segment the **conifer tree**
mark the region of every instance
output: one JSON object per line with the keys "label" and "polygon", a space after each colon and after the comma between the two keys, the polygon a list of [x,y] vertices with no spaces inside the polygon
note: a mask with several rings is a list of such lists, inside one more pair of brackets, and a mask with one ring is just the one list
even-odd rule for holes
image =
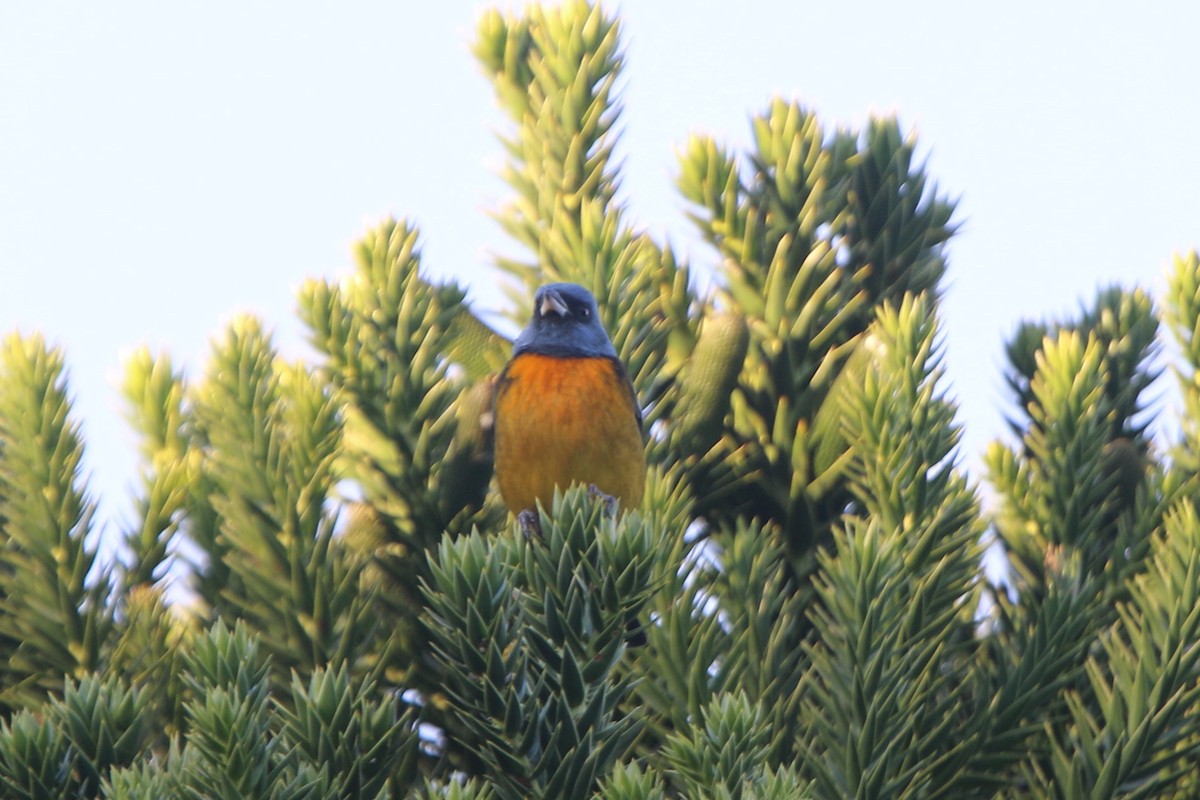
{"label": "conifer tree", "polygon": [[[799,103],[773,99],[751,118],[753,139],[744,153],[697,135],[682,143],[677,181],[702,245],[692,266],[640,229],[622,191],[618,135],[625,59],[619,19],[584,0],[481,17],[473,51],[510,121],[500,135],[511,196],[494,214],[521,252],[496,261],[515,321],[524,322],[535,287],[563,279],[589,287],[635,384],[647,418],[647,489],[642,504],[615,517],[583,487],[566,487],[540,515],[540,537],[510,519],[491,488],[491,393],[510,346],[472,311],[463,286],[429,280],[415,221],[385,220],[362,235],[348,275],[305,283],[298,304],[316,356],[287,363],[262,320],[242,316],[216,335],[204,370],[188,376],[166,354],[134,353],[122,387],[143,462],[117,560],[100,558],[64,354],[38,334],[11,334],[0,349],[0,779],[3,798],[621,798],[1194,797],[1200,784],[1200,490],[1200,257],[1177,257],[1163,295],[1109,286],[1070,318],[1022,323],[1007,346],[1010,432],[986,452],[986,492],[958,465],[961,424],[945,374],[939,304],[956,210],[927,174],[915,139],[893,118],[872,118],[860,129],[831,126]],[[1163,371],[1177,378],[1183,401],[1177,426],[1156,424],[1167,410],[1151,389]],[[992,536],[1011,567],[1005,585],[989,585],[981,561]],[[692,273],[711,269],[714,289],[699,295]],[[630,620],[646,634],[644,646],[630,646]],[[1176,339],[1176,351],[1159,350],[1160,328]]]}

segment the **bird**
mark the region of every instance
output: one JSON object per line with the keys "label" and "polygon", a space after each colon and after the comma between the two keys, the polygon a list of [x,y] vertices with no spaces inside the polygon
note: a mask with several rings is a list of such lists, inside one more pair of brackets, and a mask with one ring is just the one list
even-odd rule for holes
{"label": "bird", "polygon": [[638,507],[643,496],[646,472],[642,414],[632,382],[600,320],[596,300],[585,287],[571,283],[549,283],[536,290],[531,321],[515,340],[509,360],[497,380],[493,410],[494,470],[502,500],[515,517],[536,522],[537,503],[549,510],[556,487],[563,491],[576,482],[587,486],[621,508]]}

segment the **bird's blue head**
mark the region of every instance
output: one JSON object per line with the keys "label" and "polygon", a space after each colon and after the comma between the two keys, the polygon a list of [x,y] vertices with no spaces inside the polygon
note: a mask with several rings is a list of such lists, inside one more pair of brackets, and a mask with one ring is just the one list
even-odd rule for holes
{"label": "bird's blue head", "polygon": [[556,283],[543,286],[535,293],[533,318],[515,341],[512,354],[532,353],[562,357],[616,357],[616,351],[598,316],[597,304],[592,294],[582,286],[570,283]]}

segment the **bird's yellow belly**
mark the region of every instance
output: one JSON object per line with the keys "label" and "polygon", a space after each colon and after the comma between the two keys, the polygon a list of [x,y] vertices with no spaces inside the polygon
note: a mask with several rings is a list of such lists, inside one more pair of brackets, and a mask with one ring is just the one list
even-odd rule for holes
{"label": "bird's yellow belly", "polygon": [[495,468],[499,488],[507,506],[514,513],[535,507],[537,500],[549,509],[555,487],[565,489],[574,483],[590,484],[619,499],[623,509],[639,505],[644,491],[645,468],[643,440],[631,394],[616,365],[606,358],[561,358],[525,353],[509,364],[499,386],[495,407]]}

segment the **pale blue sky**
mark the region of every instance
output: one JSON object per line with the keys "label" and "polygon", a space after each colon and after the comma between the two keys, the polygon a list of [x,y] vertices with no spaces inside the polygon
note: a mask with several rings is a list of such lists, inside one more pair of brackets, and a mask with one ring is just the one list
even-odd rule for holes
{"label": "pale blue sky", "polygon": [[[364,229],[390,214],[412,217],[423,228],[426,269],[465,282],[486,309],[497,295],[489,253],[508,245],[485,213],[507,195],[494,173],[502,153],[492,134],[504,122],[468,49],[483,3],[115,2],[7,3],[0,7],[0,331],[40,329],[65,348],[88,446],[88,465],[110,521],[127,513],[135,448],[116,390],[123,355],[141,343],[168,350],[194,371],[202,366],[209,340],[235,312],[250,310],[274,327],[285,353],[301,353],[302,332],[294,317],[294,292],[305,277],[342,275],[349,267],[349,245]],[[934,179],[960,202],[961,233],[952,243],[944,328],[952,392],[961,402],[967,464],[1003,429],[1002,342],[1021,318],[1068,312],[1103,282],[1144,285],[1158,295],[1171,253],[1200,245],[1200,97],[1195,77],[1200,4],[883,2],[879,3],[625,1],[625,194],[634,216],[704,267],[713,257],[692,235],[673,187],[676,148],[696,129],[738,145],[748,140],[747,119],[774,95],[801,99],[830,123],[860,123],[868,112],[893,112],[918,131]]]}

